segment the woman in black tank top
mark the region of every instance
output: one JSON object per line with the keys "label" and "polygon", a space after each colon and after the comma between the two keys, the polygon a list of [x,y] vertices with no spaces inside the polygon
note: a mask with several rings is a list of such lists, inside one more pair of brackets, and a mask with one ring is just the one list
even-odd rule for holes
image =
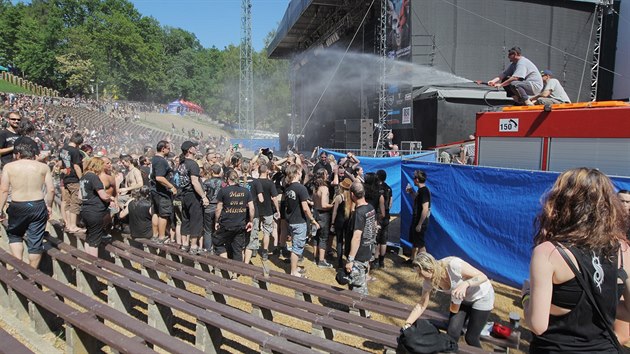
{"label": "woman in black tank top", "polygon": [[[541,212],[537,218],[537,231],[534,241],[535,246],[530,267],[531,289],[528,281],[523,288],[523,302],[526,324],[535,335],[530,345],[530,353],[618,353],[620,349],[612,332],[612,324],[615,319],[620,289],[626,298],[630,298],[626,273],[627,260],[624,265],[623,259],[630,259],[630,251],[625,238],[625,223],[626,217],[609,178],[596,169],[578,168],[562,172],[545,198]],[[575,277],[580,277],[589,289],[597,306],[593,305]],[[561,254],[563,249],[579,272],[575,275]],[[624,303],[626,310],[630,310],[630,305]]]}

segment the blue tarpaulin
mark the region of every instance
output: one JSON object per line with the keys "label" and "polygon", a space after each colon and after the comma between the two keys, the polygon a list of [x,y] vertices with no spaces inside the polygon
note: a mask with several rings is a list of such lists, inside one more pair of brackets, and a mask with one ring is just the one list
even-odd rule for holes
{"label": "blue tarpaulin", "polygon": [[[417,169],[427,172],[427,185],[431,192],[431,214],[426,237],[427,250],[439,259],[448,256],[459,256],[480,269],[492,279],[519,288],[523,281],[529,277],[529,263],[533,246],[534,220],[540,209],[543,195],[553,184],[559,173],[489,168],[484,167],[403,161],[402,168],[402,184],[412,183],[413,172]],[[413,202],[409,194],[403,193],[401,209],[401,242],[409,248],[408,233],[411,221],[411,208]],[[630,178],[612,178],[618,189],[630,189]]]}
{"label": "blue tarpaulin", "polygon": [[[401,172],[402,157],[370,157],[358,156],[360,163],[364,170],[364,172],[375,172],[380,169],[386,170],[387,176],[386,182],[392,189],[393,198],[392,199],[392,207],[389,211],[393,214],[397,214],[400,212]],[[403,156],[406,158],[412,158],[423,161],[435,161],[435,152],[429,152],[427,153],[420,153],[413,155]],[[336,152],[324,149],[320,151],[324,151],[328,154],[332,154],[338,160],[341,158],[346,156],[346,154]]]}
{"label": "blue tarpaulin", "polygon": [[273,151],[279,151],[279,138],[271,139],[238,139],[232,138],[230,140],[232,144],[238,144],[242,145],[245,149],[253,151],[257,151],[262,148],[269,148]]}

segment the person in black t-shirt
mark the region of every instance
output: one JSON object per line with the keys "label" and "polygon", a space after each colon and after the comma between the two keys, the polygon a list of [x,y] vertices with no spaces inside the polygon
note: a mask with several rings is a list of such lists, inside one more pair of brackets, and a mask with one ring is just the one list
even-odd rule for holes
{"label": "person in black t-shirt", "polygon": [[17,131],[21,120],[21,116],[19,112],[15,111],[14,112],[10,112],[4,117],[9,123],[6,129],[0,131],[0,157],[1,165],[3,166],[13,161],[13,156],[14,142],[20,137]]}
{"label": "person in black t-shirt", "polygon": [[[152,238],[152,215],[150,193],[150,188],[147,186],[143,186],[138,189],[136,189],[131,192],[131,197],[124,205],[119,215],[121,219],[128,217],[128,222],[131,236],[133,239],[138,238]],[[130,242],[131,245],[142,250],[143,247],[141,243],[135,242]]]}
{"label": "person in black t-shirt", "polygon": [[89,254],[98,257],[98,249],[105,234],[104,228],[109,214],[108,208],[113,199],[105,190],[103,184],[98,176],[103,170],[104,166],[104,162],[101,158],[93,157],[88,162],[86,166],[86,173],[80,178],[80,192],[82,204],[80,214],[87,228],[85,250]]}
{"label": "person in black t-shirt", "polygon": [[[377,228],[376,217],[376,213],[374,209],[365,199],[365,189],[361,182],[355,181],[351,186],[350,190],[352,200],[355,204],[355,209],[351,217],[350,224],[352,235],[351,241],[348,246],[349,250],[345,269],[347,273],[351,274],[352,282],[348,285],[352,291],[359,293],[363,295],[368,295],[368,285],[366,277],[376,238]],[[366,317],[370,315],[367,312]]]}
{"label": "person in black t-shirt", "polygon": [[267,166],[263,164],[258,167],[259,178],[255,180],[257,195],[253,196],[256,202],[259,215],[259,224],[263,234],[263,249],[261,252],[261,256],[265,261],[268,257],[268,253],[270,237],[273,231],[273,221],[280,218],[279,207],[277,198],[278,194],[275,184],[269,179]]}
{"label": "person in black t-shirt", "polygon": [[319,229],[319,225],[311,213],[309,203],[309,194],[306,188],[299,182],[302,175],[302,171],[301,166],[294,164],[286,167],[287,182],[289,183],[286,187],[284,192],[286,203],[286,219],[288,223],[289,232],[292,237],[291,262],[291,274],[298,277],[302,276],[298,269],[298,261],[303,252],[307,237],[307,219],[311,222],[316,229]]}
{"label": "person in black t-shirt", "polygon": [[78,148],[83,142],[83,138],[80,133],[74,132],[71,137],[69,142],[60,150],[59,157],[62,164],[63,178],[62,200],[65,208],[64,218],[66,226],[66,231],[77,233],[86,231],[77,227],[77,218],[81,209],[81,202],[79,194],[79,180],[82,176],[83,160],[82,154]]}
{"label": "person in black t-shirt", "polygon": [[204,206],[203,221],[203,227],[204,233],[203,246],[206,251],[212,251],[212,239],[215,229],[215,220],[217,201],[218,203],[217,196],[219,191],[223,185],[222,172],[221,165],[216,163],[214,164],[205,163],[204,168],[207,177],[202,183],[202,187],[209,201],[208,205]]}
{"label": "person in black t-shirt", "polygon": [[153,212],[158,215],[157,232],[157,239],[154,235],[154,241],[162,243],[166,241],[166,233],[167,225],[173,211],[173,195],[177,194],[177,189],[169,180],[173,171],[164,157],[170,152],[170,145],[168,141],[161,140],[157,145],[156,149],[157,153],[153,157],[151,161],[151,170],[150,177],[153,187],[152,192]]}
{"label": "person in black t-shirt", "polygon": [[203,215],[202,204],[205,206],[209,205],[209,199],[205,194],[200,182],[200,168],[196,161],[192,159],[195,155],[197,151],[197,144],[190,141],[186,141],[181,145],[182,153],[177,171],[179,175],[179,191],[182,202],[182,223],[181,227],[182,243],[184,247],[188,247],[191,254],[198,254],[198,240],[202,236],[203,228]]}
{"label": "person in black t-shirt", "polygon": [[244,250],[249,242],[249,233],[252,229],[254,213],[254,205],[250,192],[245,188],[238,185],[239,181],[239,177],[236,171],[230,170],[228,173],[228,186],[221,189],[217,195],[216,220],[216,232],[213,238],[213,244],[215,248],[215,252],[224,258],[228,258],[228,252],[231,251],[232,259],[243,262],[244,256]]}
{"label": "person in black t-shirt", "polygon": [[383,200],[383,203],[379,203],[379,208],[377,212],[380,228],[377,237],[377,244],[375,254],[375,261],[372,266],[373,269],[384,267],[384,260],[386,252],[388,237],[388,231],[390,219],[390,210],[392,202],[392,191],[390,186],[386,182],[387,175],[385,171],[381,169],[376,172],[376,174],[378,181],[378,186],[379,200]]}
{"label": "person in black t-shirt", "polygon": [[418,187],[418,191],[416,193],[409,184],[406,189],[407,193],[411,194],[414,199],[412,221],[409,232],[409,240],[412,244],[411,258],[404,263],[411,265],[418,252],[426,252],[425,241],[425,235],[427,228],[430,214],[431,202],[431,194],[425,183],[427,178],[426,173],[421,170],[416,170],[414,173],[414,184]]}

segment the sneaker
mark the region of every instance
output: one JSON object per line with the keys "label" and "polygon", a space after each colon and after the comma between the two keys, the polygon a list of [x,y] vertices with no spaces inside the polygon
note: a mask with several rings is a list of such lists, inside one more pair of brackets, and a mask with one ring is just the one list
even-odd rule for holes
{"label": "sneaker", "polygon": [[317,265],[320,268],[333,268],[333,265],[329,263],[325,260],[321,260],[323,261],[319,261]]}
{"label": "sneaker", "polygon": [[190,248],[188,252],[191,255],[198,255],[199,253],[199,248]]}
{"label": "sneaker", "polygon": [[268,260],[268,250],[262,249],[260,252],[261,257],[264,261]]}
{"label": "sneaker", "polygon": [[375,261],[371,263],[371,266],[370,264],[371,269],[375,270],[380,268],[380,264],[376,261]]}
{"label": "sneaker", "polygon": [[534,106],[533,102],[529,99],[526,99],[524,102],[525,105],[528,106]]}

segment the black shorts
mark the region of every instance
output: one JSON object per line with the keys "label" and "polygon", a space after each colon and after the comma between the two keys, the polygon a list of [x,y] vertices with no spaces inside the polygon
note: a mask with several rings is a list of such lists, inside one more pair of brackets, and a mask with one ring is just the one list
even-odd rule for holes
{"label": "black shorts", "polygon": [[159,194],[155,192],[152,192],[152,205],[154,213],[158,215],[160,218],[164,218],[169,219],[173,212],[173,202],[171,197],[164,196]]}
{"label": "black shorts", "polygon": [[427,225],[426,223],[421,226],[421,228],[420,232],[415,232],[415,226],[418,224],[412,223],[409,233],[409,241],[412,243],[413,247],[421,248],[425,247],[425,234],[427,229]]}
{"label": "black shorts", "polygon": [[242,252],[249,243],[249,234],[245,228],[230,229],[226,229],[220,226],[212,238],[213,245],[217,254],[225,253],[231,251],[234,260],[243,261],[242,256]]}
{"label": "black shorts", "polygon": [[202,236],[203,228],[203,212],[201,199],[194,193],[187,193],[182,196],[182,217],[181,234],[187,236],[198,237]]}
{"label": "black shorts", "polygon": [[42,254],[44,249],[43,246],[43,239],[48,219],[48,211],[43,199],[38,201],[18,202],[11,202],[7,209],[8,223],[7,234],[9,239],[9,243],[21,243],[25,234],[27,234],[26,244],[29,254]]}
{"label": "black shorts", "polygon": [[389,223],[381,223],[380,228],[377,234],[376,241],[377,245],[384,245],[387,243],[388,239],[388,235]]}
{"label": "black shorts", "polygon": [[86,227],[86,241],[89,246],[94,247],[99,247],[105,234],[105,220],[109,213],[108,211],[91,211],[81,210],[80,215],[83,220]]}

